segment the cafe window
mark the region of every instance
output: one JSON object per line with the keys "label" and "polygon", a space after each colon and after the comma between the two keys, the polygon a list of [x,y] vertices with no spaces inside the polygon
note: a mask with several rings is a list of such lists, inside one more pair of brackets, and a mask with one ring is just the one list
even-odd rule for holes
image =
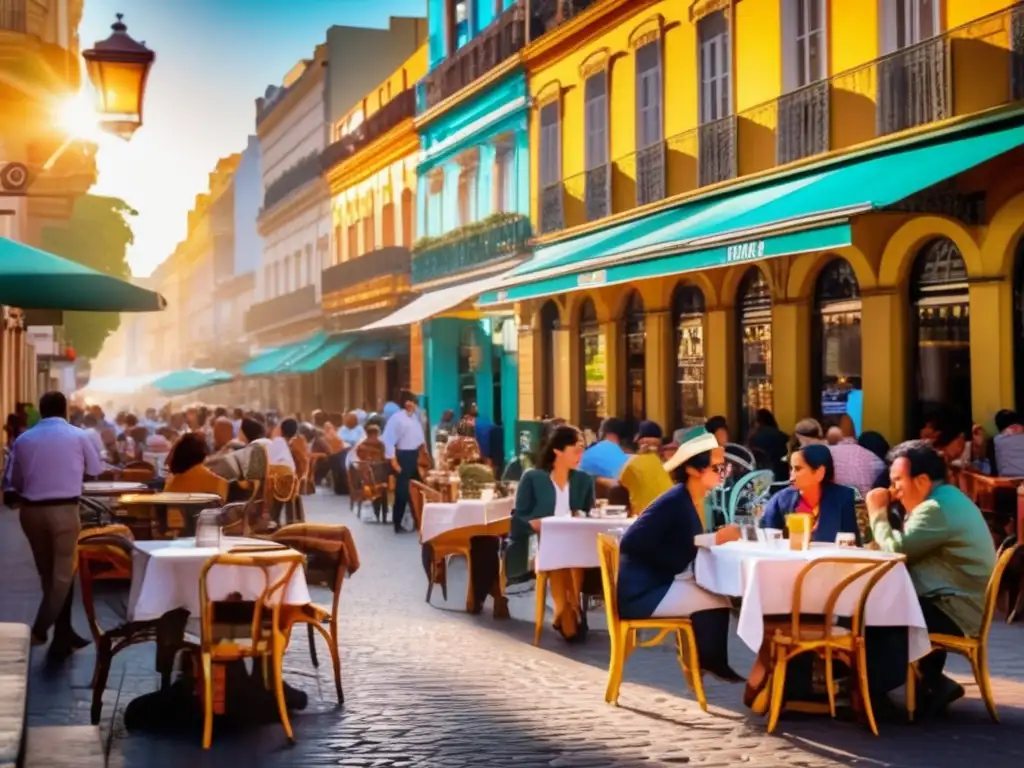
{"label": "cafe window", "polygon": [[909,382],[910,387],[909,398],[910,436],[916,436],[923,425],[924,414],[937,406],[955,406],[970,416],[971,396],[970,357],[970,316],[966,265],[956,245],[947,238],[938,238],[925,245],[916,257],[913,267],[911,285],[912,339],[916,342],[912,351],[914,372]]}
{"label": "cafe window", "polygon": [[538,415],[542,418],[553,418],[555,414],[555,382],[557,365],[555,357],[556,353],[555,334],[559,323],[559,309],[554,301],[548,300],[541,309],[539,321],[540,325],[540,356],[538,362],[541,367],[540,376],[541,386],[540,411]]}
{"label": "cafe window", "polygon": [[468,412],[471,406],[477,403],[477,378],[476,374],[479,366],[480,347],[477,338],[475,325],[471,323],[463,326],[460,335],[458,375],[459,374],[460,416]]}
{"label": "cafe window", "polygon": [[737,302],[739,337],[738,349],[740,434],[745,438],[754,422],[756,413],[760,409],[773,410],[772,367],[772,338],[771,315],[772,305],[770,287],[764,274],[758,267],[751,267],[743,279],[738,294]]}
{"label": "cafe window", "polygon": [[596,435],[607,412],[606,389],[606,354],[604,336],[601,331],[597,318],[596,310],[592,300],[586,299],[580,308],[579,319],[580,347],[581,414],[580,428],[592,430]]}
{"label": "cafe window", "polygon": [[645,312],[642,297],[635,290],[631,295],[625,310],[623,321],[625,359],[626,363],[625,367],[626,421],[634,429],[645,417],[645,361],[646,345]]}
{"label": "cafe window", "polygon": [[704,340],[704,320],[705,304],[703,292],[694,285],[680,285],[675,292],[672,305],[674,331],[675,369],[675,428],[703,425],[706,419],[704,380],[705,363]]}
{"label": "cafe window", "polygon": [[849,262],[841,258],[834,258],[823,268],[816,281],[812,333],[812,393],[818,393],[817,415],[824,418],[836,418],[847,413],[859,429],[862,409],[862,355],[861,304],[858,281]]}

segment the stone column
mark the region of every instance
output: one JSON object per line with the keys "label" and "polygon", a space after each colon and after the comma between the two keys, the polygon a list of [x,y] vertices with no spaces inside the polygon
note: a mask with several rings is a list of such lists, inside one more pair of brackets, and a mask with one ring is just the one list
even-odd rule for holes
{"label": "stone column", "polygon": [[536,334],[530,324],[524,323],[518,326],[518,382],[519,418],[523,420],[532,420],[540,416],[538,390],[545,365],[551,365],[550,361],[540,360],[542,347],[539,330]]}
{"label": "stone column", "polygon": [[772,378],[774,414],[782,430],[789,432],[798,420],[813,415],[810,387],[811,369],[811,355],[820,355],[821,349],[811,349],[810,300],[788,302],[774,302],[772,308]]}
{"label": "stone column", "polygon": [[554,414],[578,423],[581,413],[581,406],[579,394],[582,388],[578,366],[573,364],[580,347],[578,337],[574,340],[568,328],[558,327],[554,332],[553,356],[554,376]]}
{"label": "stone column", "polygon": [[879,431],[893,445],[906,438],[907,373],[910,368],[910,351],[906,342],[907,316],[907,303],[903,292],[893,288],[862,292],[862,373],[864,393],[863,431]]}
{"label": "stone column", "polygon": [[736,314],[734,307],[726,307],[709,311],[706,316],[705,331],[705,396],[706,416],[723,415],[727,420],[734,436],[738,427],[737,400],[736,389],[738,385],[736,369],[737,343]]}
{"label": "stone column", "polygon": [[675,425],[673,403],[674,394],[673,377],[675,355],[671,316],[667,309],[647,311],[645,318],[645,386],[646,418],[659,424],[667,435],[680,425]]}
{"label": "stone column", "polygon": [[994,414],[1001,409],[1015,407],[1013,294],[1011,278],[1000,277],[969,281],[971,380],[971,411],[974,422],[991,424]]}

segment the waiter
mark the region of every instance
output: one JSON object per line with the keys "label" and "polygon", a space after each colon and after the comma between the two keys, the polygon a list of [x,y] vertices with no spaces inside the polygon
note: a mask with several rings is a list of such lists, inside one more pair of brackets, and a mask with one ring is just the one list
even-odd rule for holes
{"label": "waiter", "polygon": [[62,657],[87,645],[86,641],[75,634],[71,625],[71,592],[74,580],[77,542],[80,531],[79,501],[85,476],[97,476],[104,470],[100,457],[86,432],[67,423],[67,400],[61,392],[48,392],[41,397],[39,407],[41,420],[16,440],[4,476],[5,497],[13,497],[13,503],[20,508],[20,522],[31,549],[42,586],[43,596],[32,629],[32,645],[41,645],[47,642],[50,627],[56,625],[54,641],[50,649],[51,656]]}
{"label": "waiter", "polygon": [[409,482],[414,479],[419,480],[418,461],[421,449],[425,446],[425,437],[422,421],[417,413],[418,397],[410,392],[403,392],[402,397],[403,409],[390,417],[387,422],[382,437],[385,447],[385,456],[390,462],[397,475],[395,491],[395,501],[392,515],[395,533],[402,533],[402,523],[410,496]]}

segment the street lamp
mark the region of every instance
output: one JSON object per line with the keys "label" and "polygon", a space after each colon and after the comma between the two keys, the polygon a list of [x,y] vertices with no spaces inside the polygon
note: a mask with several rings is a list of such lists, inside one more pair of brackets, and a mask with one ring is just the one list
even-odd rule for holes
{"label": "street lamp", "polygon": [[128,141],[143,122],[143,103],[148,73],[155,59],[155,53],[128,35],[126,25],[122,22],[123,14],[118,13],[116,22],[111,26],[112,34],[106,40],[95,43],[93,48],[83,52],[89,78],[97,92],[97,111],[100,116],[100,127]]}

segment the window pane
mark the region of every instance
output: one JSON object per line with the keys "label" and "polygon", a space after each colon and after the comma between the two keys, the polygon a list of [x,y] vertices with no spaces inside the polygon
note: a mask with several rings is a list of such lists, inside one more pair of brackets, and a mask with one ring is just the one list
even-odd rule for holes
{"label": "window pane", "polygon": [[808,38],[798,38],[796,42],[797,82],[797,87],[801,87],[808,84],[809,80],[808,75],[808,46],[809,42]]}
{"label": "window pane", "polygon": [[938,34],[938,30],[936,26],[936,12],[937,8],[936,4],[937,0],[919,0],[919,35],[916,42],[930,38]]}
{"label": "window pane", "polygon": [[807,80],[801,80],[801,84],[807,84],[821,79],[825,76],[823,69],[823,62],[821,54],[821,44],[822,32],[816,32],[807,38],[807,47],[808,51],[807,60]]}
{"label": "window pane", "polygon": [[823,28],[823,0],[805,0],[808,7],[808,31],[813,32],[821,31]]}
{"label": "window pane", "polygon": [[796,32],[798,37],[802,37],[808,32],[807,28],[808,4],[813,5],[816,0],[795,0],[797,23]]}

